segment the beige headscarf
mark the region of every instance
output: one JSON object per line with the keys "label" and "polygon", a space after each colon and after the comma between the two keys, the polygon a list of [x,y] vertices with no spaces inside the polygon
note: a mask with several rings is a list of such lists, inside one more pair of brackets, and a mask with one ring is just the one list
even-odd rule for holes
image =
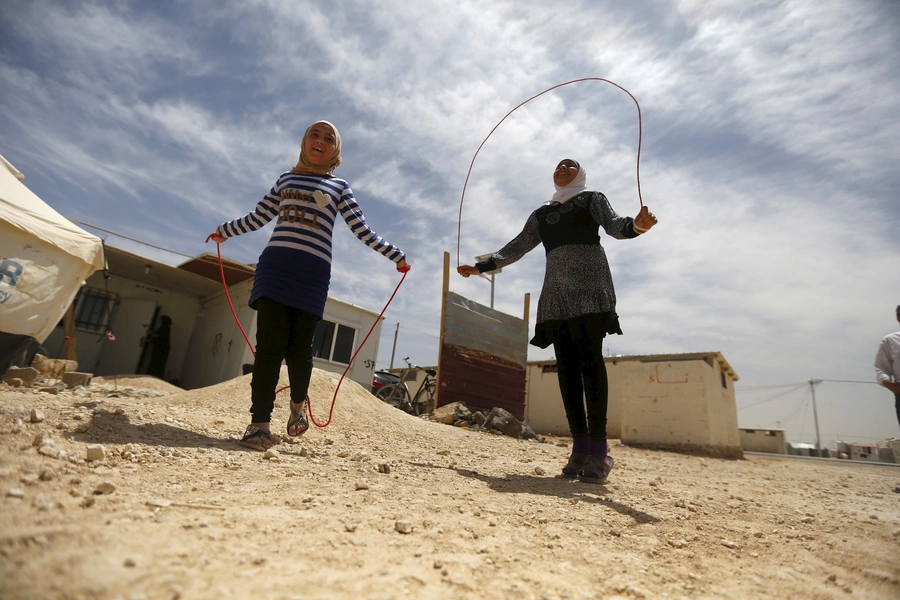
{"label": "beige headscarf", "polygon": [[[307,129],[301,141],[301,149],[297,165],[290,170],[297,174],[311,174],[333,176],[333,169],[342,163],[341,153],[341,137],[339,132],[333,124],[324,120],[319,120],[310,125]],[[304,153],[305,141],[310,131],[315,124],[324,124],[331,128],[335,136],[336,142],[334,154],[326,164],[319,166],[310,163]]]}

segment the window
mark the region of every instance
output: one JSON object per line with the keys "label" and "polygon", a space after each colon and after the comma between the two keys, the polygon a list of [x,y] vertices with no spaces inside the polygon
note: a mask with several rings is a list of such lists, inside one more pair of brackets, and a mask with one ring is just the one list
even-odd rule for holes
{"label": "window", "polygon": [[726,376],[724,372],[720,372],[721,378],[722,387],[725,389],[728,389]]}
{"label": "window", "polygon": [[356,332],[353,328],[322,319],[317,326],[313,340],[313,356],[332,362],[349,364],[354,348],[353,348]]}
{"label": "window", "polygon": [[118,295],[94,288],[82,287],[79,291],[74,301],[75,307],[75,327],[79,330],[98,333],[106,332],[109,328],[109,322],[112,309],[118,301]]}

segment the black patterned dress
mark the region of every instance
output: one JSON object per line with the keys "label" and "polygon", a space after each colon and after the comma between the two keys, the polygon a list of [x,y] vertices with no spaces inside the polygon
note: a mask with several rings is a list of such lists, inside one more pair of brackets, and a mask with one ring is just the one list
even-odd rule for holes
{"label": "black patterned dress", "polygon": [[545,276],[537,308],[537,317],[534,336],[530,343],[541,348],[547,348],[558,339],[560,327],[567,326],[575,339],[586,333],[622,334],[616,313],[616,297],[608,260],[600,241],[599,228],[615,239],[629,239],[637,237],[632,217],[621,217],[614,211],[604,194],[593,191],[585,191],[564,203],[552,202],[540,207],[530,215],[521,233],[488,259],[475,265],[481,273],[512,264],[540,244],[544,245],[546,256]]}

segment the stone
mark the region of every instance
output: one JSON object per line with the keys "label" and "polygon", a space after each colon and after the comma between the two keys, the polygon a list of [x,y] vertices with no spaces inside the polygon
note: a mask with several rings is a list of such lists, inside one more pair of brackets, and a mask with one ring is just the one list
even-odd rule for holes
{"label": "stone", "polygon": [[41,454],[53,458],[57,458],[59,454],[59,450],[54,447],[55,446],[49,445],[44,445],[39,448],[38,451]]}
{"label": "stone", "polygon": [[457,403],[454,412],[454,416],[457,421],[460,420],[466,421],[471,423],[473,419],[472,412],[462,403]]}
{"label": "stone", "polygon": [[61,378],[64,373],[70,371],[77,371],[78,367],[77,361],[58,359],[52,359],[42,355],[36,354],[30,366],[37,370],[42,375],[52,378]]}
{"label": "stone", "polygon": [[508,436],[516,438],[521,437],[524,431],[524,425],[515,417],[503,408],[495,407],[491,411],[487,417],[484,427],[486,428],[490,427]]}
{"label": "stone", "polygon": [[456,409],[459,404],[458,401],[438,408],[433,411],[431,416],[433,420],[448,425],[452,425],[456,419],[455,415]]}
{"label": "stone", "polygon": [[49,445],[50,446],[54,445],[54,441],[47,433],[42,432],[35,435],[32,442],[32,446],[41,447]]}
{"label": "stone", "polygon": [[87,460],[92,462],[93,461],[100,461],[104,460],[105,456],[105,447],[101,444],[92,444],[87,447]]}
{"label": "stone", "polygon": [[412,532],[412,525],[407,521],[401,520],[395,521],[395,531],[404,534],[408,534]]}
{"label": "stone", "polygon": [[102,482],[96,487],[94,491],[94,495],[108,495],[114,493],[116,489],[114,484],[107,482]]}
{"label": "stone", "polygon": [[[19,368],[21,367],[10,367],[4,375],[2,381],[6,382],[15,387],[22,387],[20,386],[30,387],[37,381],[40,374],[38,370],[31,367]],[[12,380],[19,380],[18,385],[14,384]]]}
{"label": "stone", "polygon": [[32,409],[30,412],[30,423],[39,423],[45,421],[45,416],[43,412],[37,409]]}
{"label": "stone", "polygon": [[66,386],[69,389],[75,388],[79,386],[86,387],[90,385],[93,375],[92,373],[86,373],[76,372],[65,372],[62,377],[62,381]]}

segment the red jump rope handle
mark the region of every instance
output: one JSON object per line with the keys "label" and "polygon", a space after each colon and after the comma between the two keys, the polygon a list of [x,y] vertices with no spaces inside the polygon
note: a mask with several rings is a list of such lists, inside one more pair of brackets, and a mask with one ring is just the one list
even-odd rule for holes
{"label": "red jump rope handle", "polygon": [[412,266],[408,264],[403,267],[399,267],[398,266],[397,271],[403,273],[408,273]]}

